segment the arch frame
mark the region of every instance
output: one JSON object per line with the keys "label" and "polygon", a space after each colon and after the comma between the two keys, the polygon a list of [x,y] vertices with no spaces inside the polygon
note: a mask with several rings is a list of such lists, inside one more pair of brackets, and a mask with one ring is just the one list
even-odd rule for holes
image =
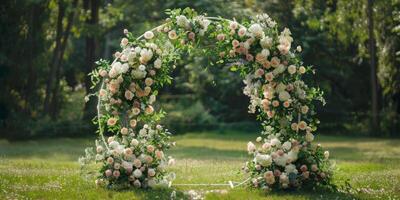
{"label": "arch frame", "polygon": [[[159,183],[164,185],[173,180],[175,175],[165,175],[165,166],[175,161],[164,155],[164,150],[172,146],[169,142],[170,132],[157,123],[162,112],[156,113],[152,105],[159,90],[152,90],[151,85],[168,83],[168,68],[164,61],[158,66],[156,56],[168,56],[177,52],[158,53],[158,45],[165,45],[156,43],[156,34],[169,39],[165,46],[172,44],[173,50],[187,50],[188,46],[196,43],[198,38],[214,39],[220,59],[234,59],[235,71],[239,71],[245,78],[244,94],[250,97],[249,113],[258,113],[257,118],[262,121],[263,131],[256,140],[260,147],[251,142],[246,145],[251,158],[243,167],[243,171],[248,174],[252,187],[277,190],[290,188],[323,186],[334,187],[331,181],[333,171],[328,152],[317,146],[311,144],[319,122],[315,115],[315,100],[325,103],[319,88],[307,86],[302,79],[302,75],[313,73],[312,66],[304,66],[300,58],[301,47],[291,48],[293,40],[289,28],[279,32],[276,23],[266,14],[257,16],[254,20],[240,24],[234,20],[200,15],[191,9],[168,11],[170,16],[165,23],[150,30],[135,39],[129,31],[124,31],[125,37],[121,41],[122,52],[116,52],[115,58],[111,64],[104,60],[97,61],[98,68],[91,73],[94,85],[100,84],[99,92],[91,95],[98,95],[97,112],[97,121],[100,140],[96,142],[96,153],[95,160],[104,164],[95,183],[100,184],[131,186],[142,188],[151,187]],[[124,111],[120,118],[121,110],[115,109],[118,105],[132,106],[132,110]],[[147,144],[149,135],[164,135]],[[108,132],[113,132],[117,135],[105,139],[104,133],[106,128]],[[169,66],[180,57],[167,61]],[[124,85],[125,95],[121,94],[120,86]],[[123,74],[130,72],[133,80]],[[143,122],[142,129],[137,128],[139,122]],[[163,76],[167,79],[158,79],[157,76]],[[136,118],[131,120],[132,111]],[[130,60],[132,51],[135,56]],[[90,160],[88,155],[84,161]],[[123,69],[125,64],[129,69]],[[123,121],[123,117],[130,121]],[[115,101],[113,94],[117,96]]]}

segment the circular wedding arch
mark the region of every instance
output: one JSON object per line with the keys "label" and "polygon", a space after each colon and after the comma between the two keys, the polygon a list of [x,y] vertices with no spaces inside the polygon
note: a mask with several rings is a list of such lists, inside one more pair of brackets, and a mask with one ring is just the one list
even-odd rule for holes
{"label": "circular wedding arch", "polygon": [[[173,145],[169,142],[171,133],[160,124],[160,120],[166,113],[153,107],[159,90],[166,84],[171,84],[170,74],[175,67],[176,62],[184,52],[189,53],[195,48],[202,50],[202,56],[208,56],[212,63],[229,63],[232,71],[239,72],[244,79],[245,86],[243,93],[250,97],[249,113],[257,113],[257,119],[261,121],[263,129],[260,136],[256,138],[256,144],[249,142],[246,147],[251,159],[241,168],[249,177],[248,186],[271,190],[306,187],[331,186],[332,169],[329,159],[329,152],[323,150],[320,145],[311,145],[319,122],[315,115],[315,101],[324,102],[321,91],[317,88],[307,86],[302,79],[304,74],[313,73],[312,66],[304,66],[300,58],[301,47],[292,48],[292,39],[290,30],[286,28],[279,33],[277,25],[267,14],[258,15],[254,19],[240,23],[234,20],[198,15],[192,8],[167,10],[168,17],[165,23],[136,38],[128,31],[124,30],[125,37],[121,41],[121,50],[114,54],[115,60],[111,63],[103,59],[95,63],[99,66],[90,74],[94,86],[100,85],[99,91],[95,94],[98,98],[98,116],[94,121],[98,126],[99,138],[96,142],[96,153],[87,152],[87,157],[80,159],[84,164],[92,160],[102,163],[96,183],[110,186],[146,188],[166,184],[171,181],[171,176],[167,174],[166,167],[174,162],[172,158],[165,155],[165,151]],[[115,134],[105,139],[104,132]]]}

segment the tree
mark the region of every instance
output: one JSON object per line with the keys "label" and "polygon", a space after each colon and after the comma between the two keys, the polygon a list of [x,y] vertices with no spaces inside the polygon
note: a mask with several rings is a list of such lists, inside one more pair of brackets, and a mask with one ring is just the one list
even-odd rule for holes
{"label": "tree", "polygon": [[371,104],[372,126],[372,130],[374,135],[378,135],[379,129],[379,115],[378,98],[379,88],[377,78],[377,73],[376,50],[376,42],[374,34],[374,25],[373,8],[374,0],[367,0],[367,12],[368,34],[368,45],[370,65],[370,73],[371,79],[370,77],[371,87]]}
{"label": "tree", "polygon": [[[90,11],[90,17],[86,19],[87,32],[85,38],[85,57],[84,70],[85,74],[89,74],[93,70],[95,66],[95,60],[96,62],[98,52],[96,51],[99,47],[98,42],[98,32],[99,12],[99,8],[100,4],[99,0],[84,0],[83,7],[86,12]],[[95,106],[95,101],[93,98],[85,104],[83,120],[87,120],[92,118],[95,109],[94,104]],[[91,80],[89,76],[85,76],[85,80],[84,80],[86,92],[88,94],[93,92],[91,88]]]}
{"label": "tree", "polygon": [[55,43],[55,47],[53,51],[53,56],[50,65],[50,72],[46,86],[46,94],[44,102],[44,112],[49,115],[54,119],[56,118],[59,110],[58,106],[59,96],[59,84],[61,76],[60,73],[64,56],[64,54],[73,23],[74,23],[75,14],[78,0],[73,0],[72,5],[66,20],[66,26],[64,30],[63,22],[67,7],[67,2],[64,2],[64,0],[58,0],[58,12],[56,34]]}

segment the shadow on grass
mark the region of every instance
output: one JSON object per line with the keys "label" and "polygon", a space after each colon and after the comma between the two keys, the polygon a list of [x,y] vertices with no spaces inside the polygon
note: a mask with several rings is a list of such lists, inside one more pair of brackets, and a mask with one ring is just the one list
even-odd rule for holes
{"label": "shadow on grass", "polygon": [[195,147],[188,146],[184,147],[178,147],[171,149],[168,153],[174,157],[175,157],[179,159],[186,158],[204,160],[214,159],[223,160],[241,160],[245,159],[249,156],[248,155],[245,151],[235,150],[223,150],[206,147]]}
{"label": "shadow on grass", "polygon": [[132,199],[151,200],[160,200],[181,199],[190,199],[181,191],[177,190],[173,188],[167,188],[163,187],[161,188],[157,188],[142,190],[144,189],[136,189],[114,190],[108,190],[108,191],[107,195],[108,199],[120,199],[121,196],[126,196],[127,193],[133,193],[132,197],[135,197]]}
{"label": "shadow on grass", "polygon": [[227,193],[222,194],[218,193],[210,193],[206,195],[206,199],[227,200],[252,199],[250,200],[265,199],[283,199],[287,200],[294,199],[292,200],[303,199],[312,199],[331,200],[329,199],[336,200],[338,199],[343,200],[348,200],[359,199],[353,195],[349,193],[342,192],[336,191],[335,192],[327,190],[319,190],[311,191],[305,190],[307,191],[297,190],[273,191],[265,192],[259,189],[249,188],[244,188],[242,189],[237,189],[231,190]]}

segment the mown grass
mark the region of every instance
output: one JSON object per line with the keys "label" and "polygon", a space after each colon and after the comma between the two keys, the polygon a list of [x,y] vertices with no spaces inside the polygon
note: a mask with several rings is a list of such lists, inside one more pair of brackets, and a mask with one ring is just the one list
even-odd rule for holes
{"label": "mown grass", "polygon": [[[351,187],[340,192],[332,193],[322,191],[316,192],[295,191],[274,193],[266,193],[241,187],[230,189],[226,186],[174,186],[168,189],[162,188],[144,191],[115,191],[96,187],[93,178],[85,178],[81,173],[77,158],[83,154],[84,148],[93,144],[93,139],[51,139],[10,143],[4,140],[0,141],[0,199],[170,199],[172,193],[177,193],[177,199],[185,199],[193,195],[198,195],[206,199],[349,199],[400,199],[400,140],[327,136],[319,136],[317,141],[330,150],[332,159],[336,160],[337,168],[334,180],[338,186],[344,186],[346,181],[350,182]],[[168,153],[177,159],[176,165],[168,169],[175,172],[177,176],[174,184],[191,183],[226,183],[230,181],[238,182],[245,179],[244,175],[240,173],[240,168],[248,158],[245,151],[247,140],[256,138],[256,135],[231,131],[219,132],[190,133],[174,138],[178,145]]]}

